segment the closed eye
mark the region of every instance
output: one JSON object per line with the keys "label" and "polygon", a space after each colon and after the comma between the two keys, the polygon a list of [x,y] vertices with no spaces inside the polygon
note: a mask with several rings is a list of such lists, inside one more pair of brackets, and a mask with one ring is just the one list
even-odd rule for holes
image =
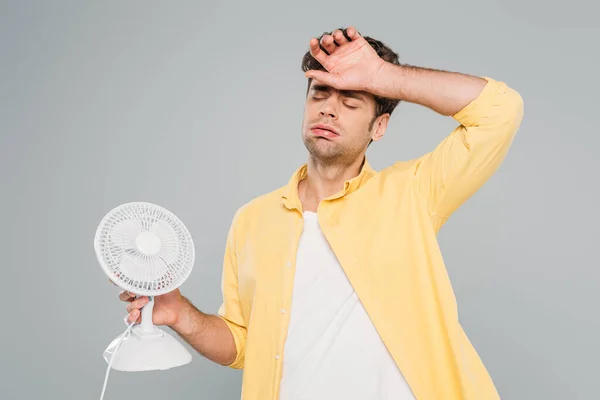
{"label": "closed eye", "polygon": [[[365,100],[363,96],[357,92],[351,91],[340,91],[340,96],[344,99],[343,103],[346,108],[351,109],[355,109],[359,108]],[[311,98],[315,101],[324,100],[328,98],[332,94],[333,89],[328,86],[324,85],[320,85],[316,84],[311,88],[312,94]]]}
{"label": "closed eye", "polygon": [[353,102],[349,103],[345,102],[344,104],[347,108],[352,109],[356,109],[360,107],[360,104],[356,104],[356,102]]}

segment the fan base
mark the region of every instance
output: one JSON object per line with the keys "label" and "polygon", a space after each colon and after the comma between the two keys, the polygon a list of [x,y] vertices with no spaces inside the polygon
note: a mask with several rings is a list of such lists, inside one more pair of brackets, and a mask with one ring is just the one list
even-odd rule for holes
{"label": "fan base", "polygon": [[[135,325],[131,330],[131,334],[126,337],[122,342],[112,361],[111,367],[116,370],[130,372],[139,371],[164,370],[184,365],[191,361],[192,357],[186,348],[170,334],[154,326],[152,331],[148,332],[139,325]],[[124,334],[119,334],[109,345],[104,352],[104,358],[108,364],[111,362],[111,358]]]}

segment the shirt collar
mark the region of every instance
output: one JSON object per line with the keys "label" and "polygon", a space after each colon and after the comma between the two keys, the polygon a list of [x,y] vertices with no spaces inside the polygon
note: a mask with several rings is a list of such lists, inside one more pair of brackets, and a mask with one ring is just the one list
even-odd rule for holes
{"label": "shirt collar", "polygon": [[[300,181],[306,178],[307,174],[307,164],[304,164],[296,170],[284,188],[282,196],[283,204],[288,208],[301,210],[302,208],[298,193],[298,185]],[[337,193],[327,198],[326,200],[331,200],[345,196],[357,190],[372,177],[377,173],[371,166],[366,157],[365,158],[360,173],[355,177],[344,182],[344,188]]]}

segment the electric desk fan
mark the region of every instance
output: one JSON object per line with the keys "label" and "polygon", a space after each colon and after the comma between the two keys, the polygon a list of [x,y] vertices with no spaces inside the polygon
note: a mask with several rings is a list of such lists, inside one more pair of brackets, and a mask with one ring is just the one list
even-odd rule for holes
{"label": "electric desk fan", "polygon": [[154,304],[154,297],[167,293],[176,289],[187,279],[192,270],[195,258],[194,244],[191,235],[185,226],[174,214],[162,207],[147,202],[131,202],[117,207],[108,212],[101,221],[97,229],[94,242],[95,251],[100,265],[111,281],[121,288],[138,296],[148,296],[149,301],[141,310],[141,323],[128,325],[127,330],[115,338],[104,351],[104,357],[108,365],[102,396],[106,387],[106,381],[111,368],[122,371],[143,371],[168,369],[189,363],[192,357],[185,347],[170,334],[154,325],[152,321],[152,312]]}

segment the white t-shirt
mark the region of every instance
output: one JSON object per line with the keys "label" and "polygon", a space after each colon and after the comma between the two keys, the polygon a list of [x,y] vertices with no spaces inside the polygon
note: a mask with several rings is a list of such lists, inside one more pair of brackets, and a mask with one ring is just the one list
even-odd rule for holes
{"label": "white t-shirt", "polygon": [[377,332],[319,227],[316,213],[304,211],[304,226],[298,249],[289,329],[284,349],[283,364],[283,373],[280,390],[280,400],[331,400],[335,399],[354,400],[415,400],[414,396]]}

